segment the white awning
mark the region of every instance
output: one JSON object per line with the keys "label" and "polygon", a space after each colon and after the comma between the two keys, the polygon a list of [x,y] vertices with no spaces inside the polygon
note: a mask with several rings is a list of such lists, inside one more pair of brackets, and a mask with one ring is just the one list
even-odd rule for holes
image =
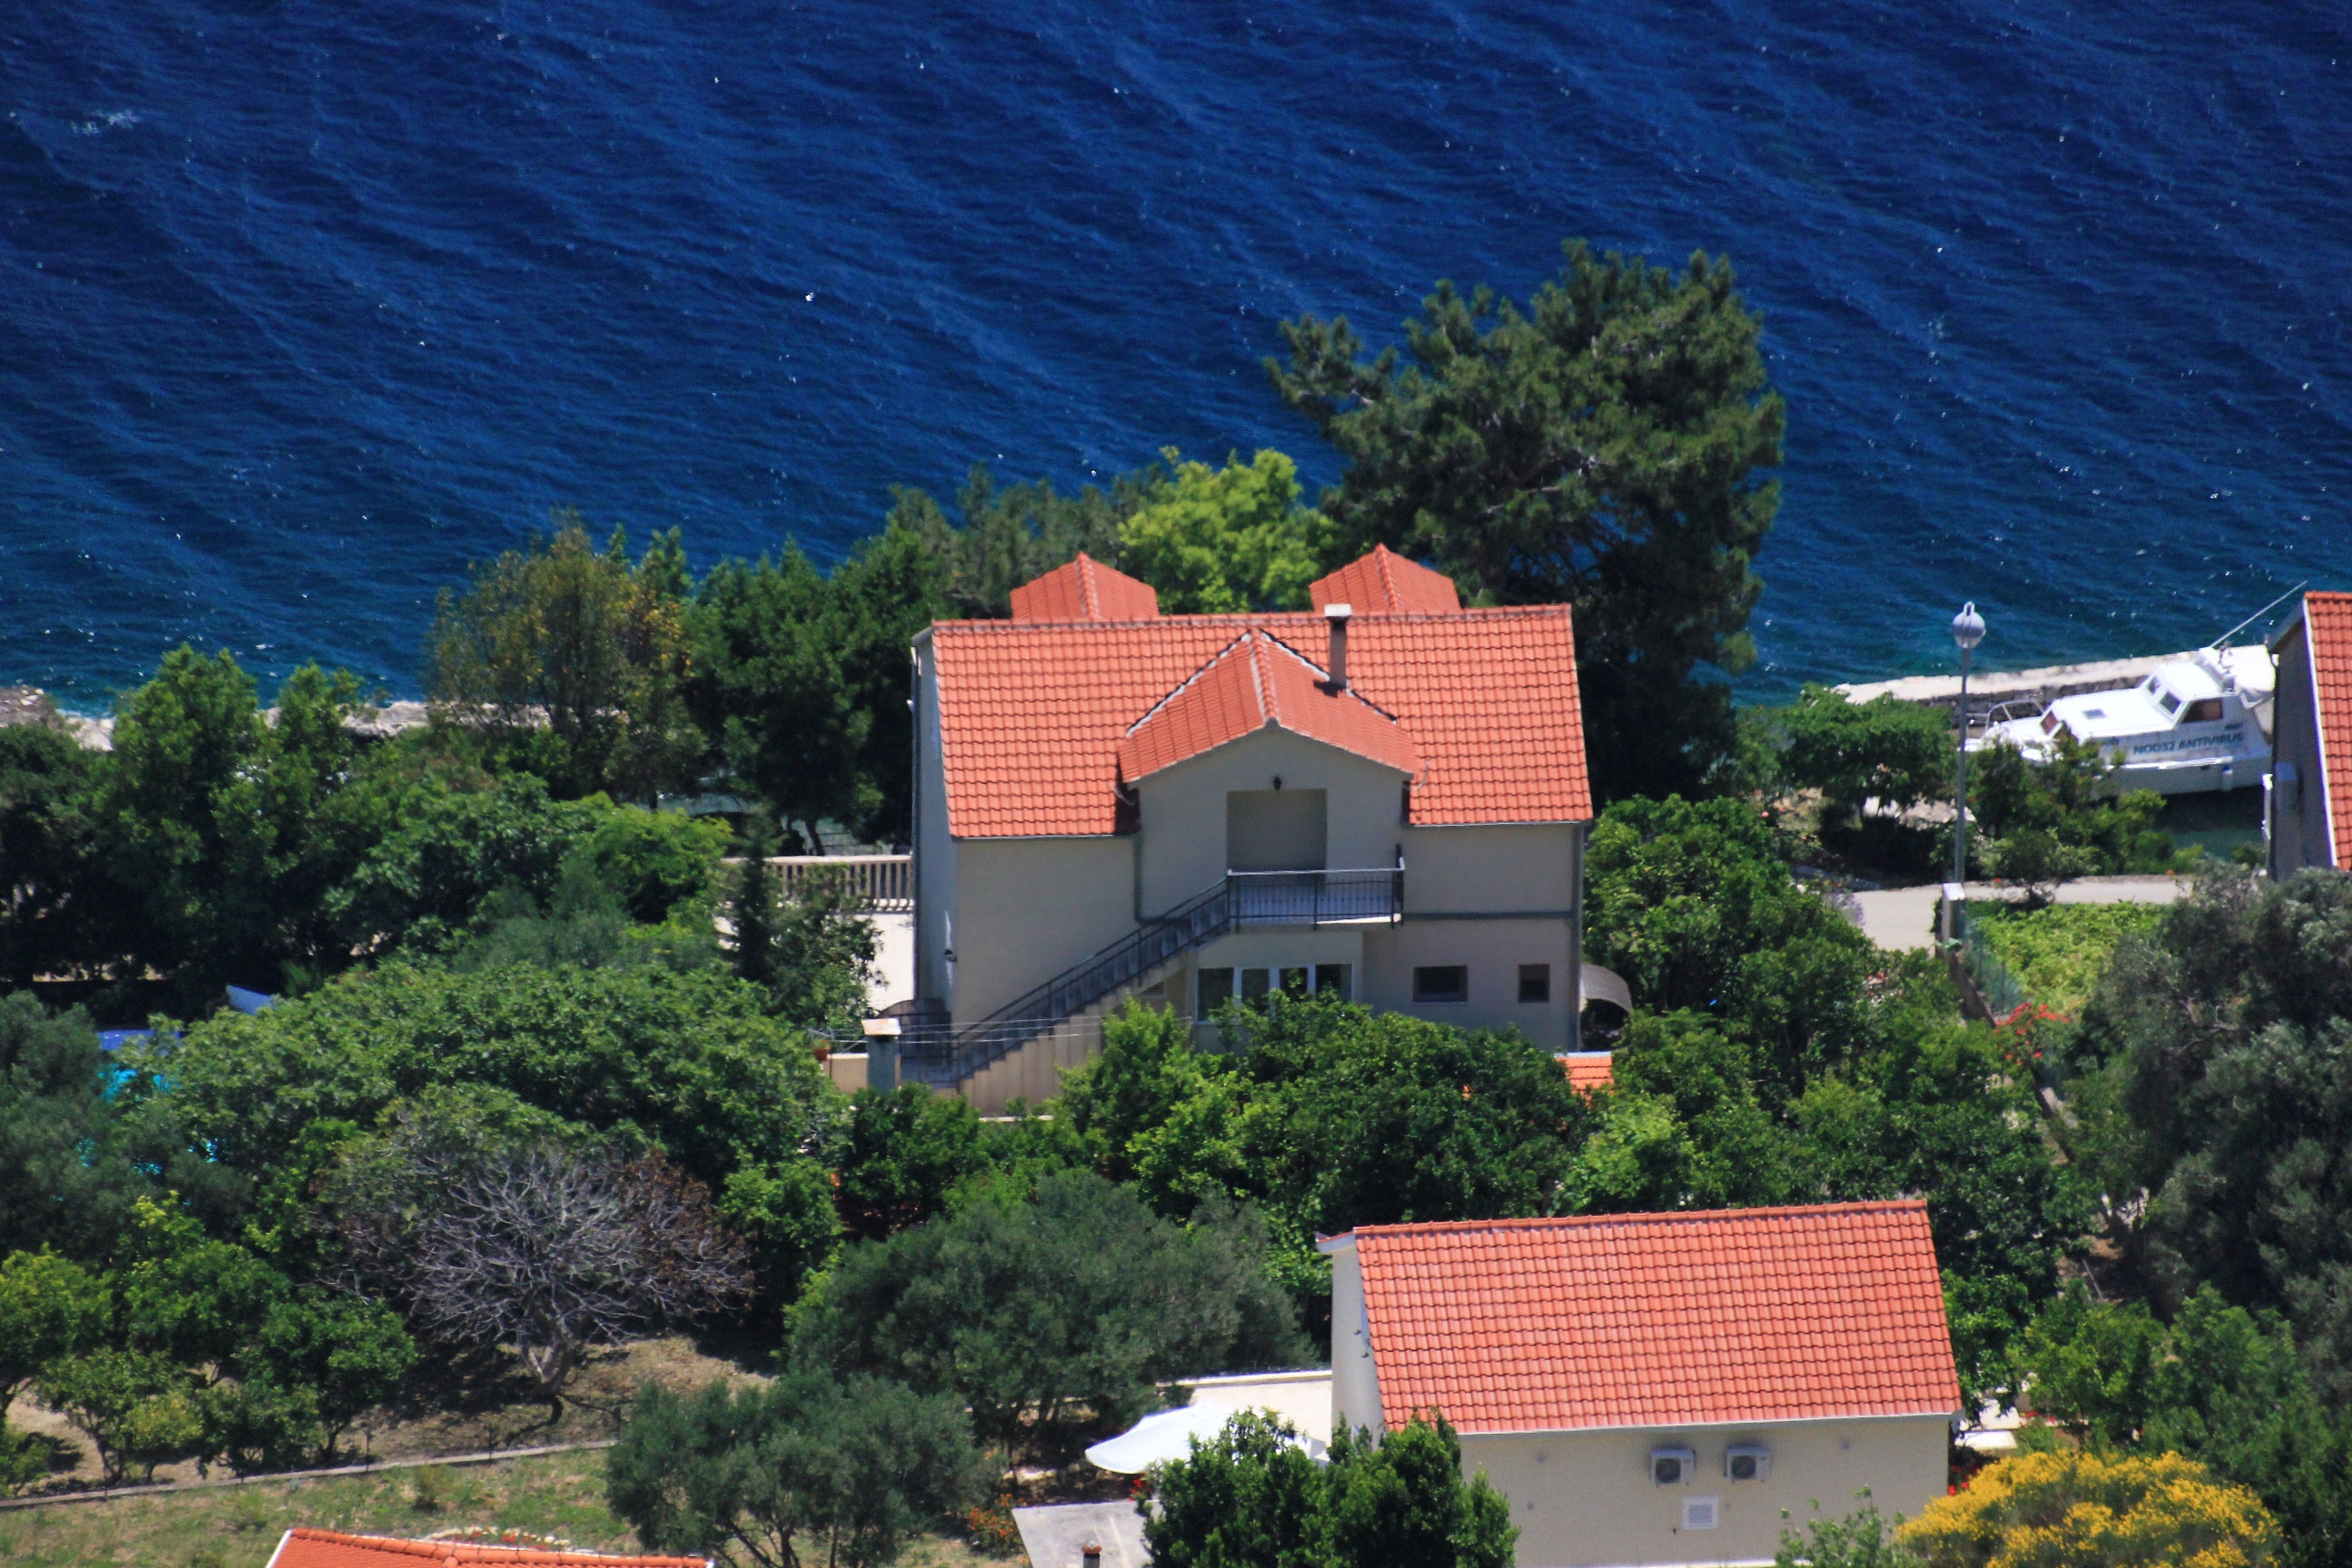
{"label": "white awning", "polygon": [[[1087,1448],[1084,1457],[1097,1467],[1118,1474],[1139,1474],[1155,1464],[1189,1458],[1194,1439],[1207,1444],[1220,1435],[1235,1412],[1229,1408],[1196,1405],[1160,1412],[1145,1417],[1126,1432]],[[1323,1457],[1323,1444],[1300,1436],[1294,1443],[1318,1460]]]}

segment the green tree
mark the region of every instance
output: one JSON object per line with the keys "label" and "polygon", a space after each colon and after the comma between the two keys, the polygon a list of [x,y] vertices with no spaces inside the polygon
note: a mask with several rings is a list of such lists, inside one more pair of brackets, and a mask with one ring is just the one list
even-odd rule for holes
{"label": "green tree", "polygon": [[1481,1474],[1465,1479],[1458,1438],[1444,1418],[1418,1417],[1377,1442],[1363,1433],[1337,1433],[1327,1468],[1318,1468],[1291,1444],[1296,1433],[1262,1416],[1238,1415],[1215,1440],[1195,1444],[1191,1458],[1170,1464],[1158,1474],[1159,1510],[1144,1527],[1155,1562],[1181,1568],[1503,1568],[1513,1563],[1517,1530],[1509,1521],[1507,1502]]}
{"label": "green tree", "polygon": [[166,657],[155,679],[122,699],[95,804],[95,844],[106,881],[89,895],[103,901],[102,929],[89,931],[90,957],[125,976],[160,970],[186,1003],[209,1004],[226,981],[274,984],[287,963],[347,962],[324,908],[329,889],[346,873],[358,847],[337,816],[335,801],[353,766],[353,742],[343,722],[362,706],[356,678],[305,667],[284,683],[275,725],[266,721],[251,679],[226,651],[207,660],[184,645]]}
{"label": "green tree", "polygon": [[1442,281],[1407,328],[1404,355],[1392,346],[1370,359],[1345,318],[1286,323],[1287,363],[1267,362],[1276,389],[1349,459],[1341,481],[1321,502],[1349,552],[1384,542],[1433,561],[1490,603],[1570,602],[1577,611],[1580,678],[1596,785],[1603,798],[1694,788],[1735,743],[1728,688],[1701,677],[1709,668],[1737,673],[1753,658],[1747,624],[1761,586],[1750,565],[1776,511],[1784,405],[1767,384],[1759,318],[1740,300],[1728,262],[1696,255],[1682,274],[1571,242],[1559,278],[1538,288],[1526,311],[1482,287],[1466,296]]}
{"label": "green tree", "polygon": [[867,1013],[867,994],[877,938],[863,896],[840,868],[822,867],[812,869],[779,905],[773,924],[769,996],[776,1016],[803,1026],[854,1034]]}
{"label": "green tree", "polygon": [[961,1096],[939,1094],[921,1085],[902,1085],[894,1090],[861,1089],[854,1098],[839,1169],[838,1202],[845,1231],[856,1239],[879,1241],[943,1212],[959,1186],[989,1169],[979,1117]]}
{"label": "green tree", "polygon": [[1919,1560],[1895,1542],[1893,1531],[1904,1522],[1899,1515],[1890,1523],[1878,1511],[1866,1489],[1856,1496],[1862,1507],[1841,1518],[1805,1520],[1802,1531],[1783,1528],[1773,1568],[1917,1568]]}
{"label": "green tree", "polygon": [[464,594],[443,590],[430,639],[428,686],[437,714],[457,733],[485,735],[569,797],[605,791],[650,805],[661,791],[692,783],[706,744],[688,716],[684,689],[689,657],[682,548],[675,534],[661,536],[633,568],[618,530],[602,553],[593,549],[578,512],[560,509],[551,534],[475,569]]}
{"label": "green tree", "polygon": [[1123,1424],[1149,1408],[1158,1384],[1187,1375],[1295,1363],[1307,1352],[1285,1300],[1265,1274],[1265,1236],[1251,1217],[1215,1205],[1189,1227],[1153,1215],[1134,1194],[1081,1171],[1045,1176],[1031,1204],[994,1197],[877,1242],[847,1247],[799,1323],[795,1352],[814,1365],[896,1378],[924,1393],[953,1393],[968,1404],[982,1438],[1010,1448],[1048,1450],[1075,1421]]}
{"label": "green tree", "polygon": [[1145,1533],[1155,1563],[1170,1568],[1328,1568],[1328,1486],[1322,1468],[1309,1458],[1294,1429],[1263,1412],[1239,1412],[1213,1439],[1195,1440],[1189,1458],[1168,1464],[1156,1476],[1155,1510],[1146,1516]]}
{"label": "green tree", "polygon": [[608,1503],[653,1550],[706,1554],[740,1568],[797,1568],[807,1558],[835,1568],[876,1568],[895,1561],[911,1535],[977,1496],[983,1475],[968,1419],[951,1396],[919,1394],[885,1380],[860,1376],[840,1381],[803,1371],[788,1373],[766,1387],[733,1388],[717,1380],[688,1398],[650,1383],[642,1389],[606,1464]]}
{"label": "green tree", "polygon": [[1106,563],[1118,561],[1118,527],[1165,473],[1157,465],[1117,477],[1108,487],[1085,486],[1075,496],[1058,493],[1047,479],[999,487],[985,464],[975,464],[957,496],[954,515],[926,492],[914,489],[895,489],[886,531],[911,535],[945,571],[933,584],[961,616],[1000,617],[1008,614],[1011,590],[1066,563],[1082,552]]}
{"label": "green tree", "polygon": [[[718,739],[720,754],[734,775],[772,805],[782,820],[799,823],[803,849],[815,852],[814,824],[823,817],[854,821],[871,804],[860,788],[859,756],[868,731],[881,716],[856,704],[844,666],[832,585],[795,546],[788,544],[781,557],[719,563],[703,583],[694,611],[695,658],[690,695],[699,723]],[[902,648],[898,698],[902,715],[906,687]]]}
{"label": "green tree", "polygon": [[1329,1477],[1330,1536],[1335,1559],[1351,1568],[1425,1568],[1432,1564],[1468,1568],[1510,1568],[1518,1530],[1510,1522],[1507,1501],[1480,1473],[1465,1479],[1459,1439],[1442,1414],[1433,1420],[1417,1415],[1377,1442],[1362,1432],[1334,1434]]}
{"label": "green tree", "polygon": [[2119,758],[2061,728],[2051,739],[2049,755],[2039,763],[2027,762],[2017,749],[2002,741],[1977,753],[1971,763],[1970,802],[1983,837],[1976,843],[1991,868],[2001,877],[2027,885],[2031,902],[2046,904],[2055,885],[2082,876],[2168,869],[2174,856],[2168,837],[2153,826],[2163,802],[2153,791],[2119,792],[2115,781]]}
{"label": "green tree", "polygon": [[805,1163],[829,1146],[841,1103],[803,1034],[770,1017],[761,994],[719,970],[509,968],[468,973],[394,964],[341,977],[310,996],[285,999],[258,1016],[224,1015],[190,1026],[180,1040],[157,1039],[138,1060],[168,1081],[168,1091],[145,1094],[134,1113],[208,1153],[207,1168],[264,1183],[315,1122],[375,1126],[398,1107],[460,1090],[499,1102],[508,1124],[538,1135],[568,1128],[664,1151],[712,1191],[723,1191],[734,1172],[760,1167],[772,1173]]}
{"label": "green tree", "polygon": [[446,949],[502,918],[544,912],[554,900],[574,855],[633,921],[656,922],[707,910],[728,834],[718,823],[614,804],[600,796],[556,803],[538,778],[521,773],[463,790],[440,780],[423,784],[402,805],[401,816],[326,900],[348,943],[376,956],[397,950],[428,952]]}
{"label": "green tree", "polygon": [[14,1251],[0,1262],[0,1418],[17,1394],[47,1365],[84,1352],[99,1344],[109,1326],[113,1303],[106,1279],[44,1248],[37,1252]]}
{"label": "green tree", "polygon": [[1787,741],[1783,765],[1790,784],[1821,792],[1826,809],[1843,820],[1856,816],[1870,797],[1899,809],[1948,793],[1947,776],[1954,764],[1952,727],[1938,710],[1884,695],[1866,703],[1853,703],[1833,689],[1807,682],[1797,703],[1776,715]]}
{"label": "green tree", "polygon": [[60,1413],[93,1443],[108,1483],[148,1479],[157,1463],[194,1455],[202,1448],[204,1427],[199,1400],[189,1373],[164,1355],[145,1352],[103,1349],[48,1364],[40,1374],[37,1386],[41,1401]]}
{"label": "green tree", "polygon": [[2254,1314],[2228,1304],[2209,1286],[2190,1298],[2169,1325],[2156,1320],[2140,1302],[2095,1302],[2078,1287],[2047,1305],[2020,1344],[2016,1371],[2030,1383],[2036,1410],[2099,1451],[2183,1454],[2210,1468],[2216,1476],[2255,1490],[2284,1529],[2284,1559],[2311,1568],[2341,1564],[2352,1550],[2352,1498],[2340,1480],[2352,1456],[2352,1421],[2315,1397],[2289,1331],[2275,1313]]}
{"label": "green tree", "polygon": [[1616,1045],[1612,1089],[1601,1097],[1600,1125],[1578,1151],[1569,1183],[1569,1206],[1579,1212],[1633,1212],[1743,1206],[1806,1201],[1816,1180],[1801,1135],[1769,1113],[1758,1099],[1746,1045],[1701,1015],[1681,1011],[1665,1016],[1636,1013]]}
{"label": "green tree", "polygon": [[0,726],[0,984],[24,985],[45,974],[68,972],[101,952],[89,933],[91,897],[99,896],[92,854],[91,798],[100,754],[85,750],[53,714],[49,721]]}
{"label": "green tree", "polygon": [[1625,976],[1638,1005],[1659,1012],[1695,1009],[1741,1030],[1755,1049],[1759,1085],[1773,1104],[1795,1096],[1812,1075],[1853,1058],[1868,1038],[1862,984],[1877,964],[1869,940],[1821,899],[1795,883],[1762,816],[1748,803],[1727,799],[1693,802],[1675,796],[1661,801],[1629,799],[1607,808],[1594,830],[1587,857],[1586,944],[1591,958]]}
{"label": "green tree", "polygon": [[2207,1283],[2235,1305],[2285,1312],[2327,1398],[2352,1396],[2352,875],[2315,870],[2273,885],[2220,871],[2201,878],[2195,895],[2166,910],[2154,941],[2125,941],[2088,1010],[2075,1052],[2090,1068],[2075,1095],[2086,1120],[2075,1141],[2108,1193],[2150,1193],[2144,1213],[2119,1236],[2162,1310],[2174,1310]]}
{"label": "green tree", "polygon": [[1173,447],[1162,451],[1170,477],[1150,489],[1148,500],[1118,526],[1119,567],[1156,588],[1162,614],[1213,614],[1307,607],[1308,584],[1328,566],[1329,523],[1321,514],[1297,504],[1300,489],[1294,462],[1281,452],[1261,449],[1246,466],[1233,454],[1223,469],[1180,460]]}
{"label": "green tree", "polygon": [[125,1123],[114,1065],[79,1007],[53,1019],[29,992],[0,996],[0,1250],[17,1252],[53,1247],[65,1256],[93,1264],[104,1261],[132,1218],[134,1202],[155,1189],[154,1171],[192,1191],[215,1189],[199,1160],[177,1151],[169,1134],[150,1138]]}

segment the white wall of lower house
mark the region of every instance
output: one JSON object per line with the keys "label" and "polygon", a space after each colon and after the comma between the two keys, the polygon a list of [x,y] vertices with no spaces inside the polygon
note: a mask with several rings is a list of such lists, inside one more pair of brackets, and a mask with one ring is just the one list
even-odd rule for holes
{"label": "white wall of lower house", "polygon": [[1264,730],[1153,774],[1139,784],[1142,900],[1146,914],[1165,913],[1213,885],[1226,874],[1226,805],[1229,792],[1269,790],[1278,776],[1286,789],[1321,789],[1327,793],[1326,868],[1335,869],[1391,868],[1401,838],[1403,773],[1280,729]]}
{"label": "white wall of lower house", "polygon": [[1133,841],[1122,837],[1036,838],[971,838],[958,841],[955,926],[956,975],[950,1003],[952,1019],[960,1025],[982,1018],[1134,930]]}
{"label": "white wall of lower house", "polygon": [[[2307,626],[2299,618],[2278,643],[2270,812],[2269,869],[2273,876],[2284,877],[2304,867],[2334,865],[2332,829],[2327,807]],[[2281,784],[2281,767],[2291,767],[2294,784]],[[2340,781],[2338,787],[2352,788],[2352,781]]]}
{"label": "white wall of lower house", "polygon": [[[1946,1489],[1950,1421],[1944,1415],[1758,1424],[1736,1426],[1627,1428],[1553,1434],[1462,1436],[1465,1473],[1483,1471],[1509,1501],[1512,1520],[1518,1526],[1517,1568],[1625,1568],[1654,1565],[1765,1563],[1773,1560],[1781,1529],[1817,1517],[1841,1517],[1860,1506],[1854,1496],[1866,1488],[1883,1516],[1913,1516]],[[1686,1484],[1660,1486],[1652,1481],[1648,1457],[1659,1446],[1695,1449],[1696,1474]],[[1725,1475],[1726,1448],[1732,1444],[1759,1444],[1769,1453],[1769,1475],[1762,1480],[1733,1481]],[[1715,1499],[1715,1529],[1685,1529],[1686,1501]]]}
{"label": "white wall of lower house", "polygon": [[869,917],[876,932],[876,950],[873,972],[867,985],[868,1010],[877,1013],[893,1004],[915,996],[915,917],[911,912],[893,911],[876,912]]}
{"label": "white wall of lower house", "polygon": [[1333,1254],[1332,1337],[1332,1431],[1384,1429],[1360,1276],[1352,1236],[1343,1236],[1323,1245]]}
{"label": "white wall of lower house", "polygon": [[[1571,922],[1564,919],[1456,920],[1408,917],[1398,925],[1365,929],[1360,998],[1374,1007],[1471,1028],[1516,1026],[1536,1043],[1554,1051],[1569,1049],[1575,942]],[[1469,967],[1467,1000],[1458,1004],[1416,1004],[1412,998],[1412,972],[1416,967],[1458,965]],[[1520,964],[1549,964],[1550,1000],[1537,1005],[1517,1002]],[[1408,901],[1413,872],[1407,869]]]}

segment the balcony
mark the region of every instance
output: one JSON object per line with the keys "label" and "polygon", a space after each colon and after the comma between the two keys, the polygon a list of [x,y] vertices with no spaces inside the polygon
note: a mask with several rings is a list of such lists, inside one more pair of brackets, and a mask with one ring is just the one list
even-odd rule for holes
{"label": "balcony", "polygon": [[1403,869],[1400,867],[1389,868],[1253,872],[1229,872],[1226,881],[1231,920],[1234,927],[1304,926],[1394,921],[1402,917]]}

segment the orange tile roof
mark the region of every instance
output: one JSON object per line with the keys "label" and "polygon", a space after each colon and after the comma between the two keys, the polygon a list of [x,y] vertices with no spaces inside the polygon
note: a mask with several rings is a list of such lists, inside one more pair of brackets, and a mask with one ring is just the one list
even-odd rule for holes
{"label": "orange tile roof", "polygon": [[513,1568],[709,1568],[709,1559],[697,1557],[608,1555],[591,1552],[364,1536],[299,1527],[287,1531],[266,1568],[419,1568],[419,1564],[499,1564]]}
{"label": "orange tile roof", "polygon": [[[1261,630],[1296,648],[1323,649],[1328,634],[1321,616],[1299,613],[1255,616],[1175,616],[1129,623],[941,622],[931,627],[950,833],[959,837],[1110,835],[1115,829],[1120,748],[1129,729],[1246,630]],[[1351,690],[1394,720],[1412,739],[1418,760],[1409,820],[1418,826],[1591,821],[1593,815],[1580,710],[1570,611],[1564,605],[1460,611],[1447,616],[1357,615],[1351,621],[1349,660]]]}
{"label": "orange tile roof", "polygon": [[2305,599],[2306,632],[2315,683],[2325,796],[2331,820],[2334,863],[2337,868],[2352,868],[2352,593],[2308,593]]}
{"label": "orange tile roof", "polygon": [[1561,1054],[1558,1058],[1563,1066],[1571,1088],[1587,1093],[1612,1086],[1613,1082],[1613,1056],[1610,1051],[1584,1051]]}
{"label": "orange tile roof", "polygon": [[1330,603],[1347,603],[1359,614],[1389,613],[1451,614],[1461,609],[1457,585],[1448,577],[1379,546],[1367,555],[1309,584],[1311,603],[1318,612]]}
{"label": "orange tile roof", "polygon": [[1463,1432],[1486,1433],[1956,1413],[1961,1408],[1937,1261],[1924,1204],[1904,1201],[1760,1209],[1358,1227],[1355,1234],[1382,1412],[1392,1430],[1416,1411],[1442,1411]]}
{"label": "orange tile roof", "polygon": [[1033,622],[1125,621],[1155,618],[1159,614],[1156,592],[1151,586],[1104,565],[1080,552],[1071,562],[1011,591],[1011,616],[1013,620]]}
{"label": "orange tile roof", "polygon": [[1409,776],[1417,770],[1418,759],[1412,738],[1394,720],[1350,691],[1334,691],[1327,685],[1328,672],[1262,630],[1248,629],[1130,729],[1118,752],[1120,776],[1128,784],[1266,727],[1279,727],[1396,769]]}

